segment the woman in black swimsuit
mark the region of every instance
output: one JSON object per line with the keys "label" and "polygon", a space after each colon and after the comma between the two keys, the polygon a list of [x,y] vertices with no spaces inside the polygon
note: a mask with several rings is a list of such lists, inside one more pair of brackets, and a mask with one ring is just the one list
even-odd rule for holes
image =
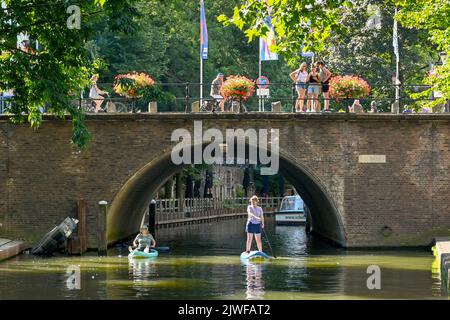
{"label": "woman in black swimsuit", "polygon": [[318,101],[321,87],[319,75],[317,71],[317,68],[313,66],[309,75],[308,82],[309,82],[308,93],[307,110],[309,110],[313,113],[313,110],[311,110],[311,102],[313,102],[314,106],[314,111],[316,112],[320,112],[321,108],[321,106],[319,100]]}

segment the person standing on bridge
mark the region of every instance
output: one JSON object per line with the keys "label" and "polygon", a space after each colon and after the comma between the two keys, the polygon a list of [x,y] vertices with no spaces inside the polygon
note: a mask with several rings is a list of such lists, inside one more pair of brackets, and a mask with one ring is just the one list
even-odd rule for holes
{"label": "person standing on bridge", "polygon": [[317,64],[319,71],[319,77],[322,85],[322,89],[321,91],[323,95],[324,103],[324,111],[326,112],[330,111],[330,95],[329,93],[330,87],[329,85],[332,74],[330,70],[325,67],[325,63],[321,61],[317,62]]}
{"label": "person standing on bridge", "polygon": [[309,74],[308,81],[309,85],[308,88],[308,92],[307,111],[314,112],[319,112],[321,111],[321,107],[319,99],[319,95],[321,90],[321,82],[319,77],[318,68],[312,64],[311,71]]}
{"label": "person standing on bridge", "polygon": [[223,84],[224,80],[224,76],[222,73],[218,73],[217,77],[213,80],[211,85],[210,96],[219,103],[219,106],[222,112],[224,111],[224,106],[225,100],[223,96],[221,95],[221,91]]}
{"label": "person standing on bridge", "polygon": [[256,240],[258,251],[262,252],[262,247],[261,232],[264,227],[264,217],[262,208],[258,206],[258,198],[255,194],[250,200],[251,204],[247,208],[248,217],[246,226],[247,238],[246,249],[246,253],[250,253],[253,240],[254,235]]}
{"label": "person standing on bridge", "polygon": [[303,62],[297,70],[293,71],[290,75],[290,77],[295,84],[296,91],[298,96],[296,102],[296,112],[304,112],[304,102],[306,94],[308,78],[308,70],[306,62]]}

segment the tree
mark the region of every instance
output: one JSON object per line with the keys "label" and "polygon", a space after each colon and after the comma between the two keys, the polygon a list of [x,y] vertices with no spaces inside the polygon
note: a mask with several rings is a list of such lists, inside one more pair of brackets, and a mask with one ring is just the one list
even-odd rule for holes
{"label": "tree", "polygon": [[[29,122],[33,128],[39,127],[42,120],[42,108],[46,107],[47,111],[61,117],[70,114],[73,123],[72,142],[80,148],[85,146],[90,136],[84,124],[84,114],[71,101],[72,97],[89,84],[89,78],[96,66],[95,62],[89,59],[85,46],[86,42],[93,33],[93,25],[100,20],[105,19],[110,30],[131,31],[134,24],[132,18],[136,13],[132,5],[135,0],[84,0],[79,7],[71,7],[66,1],[38,0],[4,0],[5,7],[0,10],[0,91],[13,90],[14,94],[10,111],[13,115],[11,120],[16,123]],[[21,34],[27,34],[32,42],[40,46],[16,46],[17,37]],[[80,23],[76,23],[78,18]]]}
{"label": "tree", "polygon": [[[448,39],[444,41],[448,33],[448,0],[421,1],[419,6],[416,1],[362,0],[340,1],[250,0],[239,6],[235,6],[233,15],[225,14],[218,18],[225,25],[234,25],[242,29],[249,41],[267,32],[268,28],[262,21],[270,13],[277,36],[277,45],[270,48],[285,57],[291,66],[296,66],[304,59],[300,54],[305,51],[313,51],[317,58],[324,59],[330,66],[335,74],[356,74],[366,78],[374,87],[373,94],[375,98],[393,97],[391,83],[395,68],[395,58],[392,45],[393,20],[395,4],[401,8],[398,18],[402,24],[399,33],[401,54],[401,79],[403,84],[419,83],[426,77],[430,62],[436,59],[436,46],[448,47]],[[428,38],[428,30],[409,29],[403,28],[420,25],[422,29],[430,28],[430,23],[434,28],[431,32],[434,44]],[[449,82],[440,81],[436,87],[445,92]],[[446,70],[443,66],[440,73],[446,79]],[[434,10],[441,12],[428,19],[426,17],[433,14]],[[408,95],[410,90],[404,90]],[[427,19],[427,23],[422,22]]]}
{"label": "tree", "polygon": [[248,0],[243,4],[234,8],[233,16],[221,15],[218,20],[227,25],[232,24],[243,30],[249,41],[251,41],[256,37],[264,35],[269,31],[267,25],[263,22],[269,13],[279,41],[276,45],[271,48],[274,51],[282,54],[287,58],[290,63],[296,63],[302,52],[311,50],[316,52],[322,51],[324,46],[332,31],[340,29],[339,20],[339,16],[343,8],[348,7],[352,7],[352,1],[338,0],[320,0],[322,1],[310,0],[301,1],[293,0],[269,0],[265,1],[257,0]]}
{"label": "tree", "polygon": [[[421,1],[405,0],[401,1],[397,0],[393,1],[400,9],[396,18],[406,27],[413,29],[421,29],[427,31],[430,39],[437,47],[437,49],[443,52],[448,56],[450,53],[450,2],[446,0],[425,0]],[[432,85],[432,88],[423,93],[422,96],[428,96],[434,90],[441,92],[442,97],[431,103],[433,105],[443,104],[450,100],[450,61],[447,59],[443,64],[435,69],[435,72],[425,79],[426,83]]]}
{"label": "tree", "polygon": [[[372,96],[379,99],[394,98],[394,88],[391,84],[392,77],[395,73],[395,57],[392,42],[395,6],[378,1],[366,0],[355,0],[353,8],[343,8],[339,22],[342,27],[343,32],[335,32],[331,34],[321,58],[327,62],[334,74],[352,74],[364,77],[373,86]],[[400,25],[398,33],[401,56],[400,67],[400,79],[403,85],[415,84],[420,83],[427,74],[430,62],[432,62],[436,53],[436,47],[428,40],[426,31],[408,29]],[[386,111],[389,109],[391,101],[387,100],[381,107]],[[408,86],[403,93],[408,93]]]}

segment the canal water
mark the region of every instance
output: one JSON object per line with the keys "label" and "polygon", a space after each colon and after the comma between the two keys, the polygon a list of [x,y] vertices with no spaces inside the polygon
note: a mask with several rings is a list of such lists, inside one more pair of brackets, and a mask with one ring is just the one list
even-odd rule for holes
{"label": "canal water", "polygon": [[[95,251],[80,257],[61,256],[49,258],[34,257],[26,254],[0,263],[0,299],[299,299],[449,299],[441,292],[439,276],[432,271],[433,256],[428,250],[348,251],[330,246],[306,235],[303,227],[277,226],[269,219],[266,230],[277,258],[263,263],[244,263],[238,257],[245,247],[244,219],[231,220],[159,230],[157,234],[158,245],[170,246],[172,250],[154,259],[141,261],[128,261],[126,246],[117,246],[108,250],[108,257],[97,257]],[[380,267],[381,289],[369,290],[367,284],[368,274],[366,269],[372,264]],[[265,241],[265,252],[272,253]]]}

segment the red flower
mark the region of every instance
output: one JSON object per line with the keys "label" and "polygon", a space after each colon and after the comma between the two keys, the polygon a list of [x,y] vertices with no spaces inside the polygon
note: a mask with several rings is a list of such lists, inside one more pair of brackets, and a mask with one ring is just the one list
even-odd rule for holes
{"label": "red flower", "polygon": [[371,91],[370,85],[363,79],[359,77],[355,76],[334,76],[330,81],[330,96],[337,99],[350,98],[356,98],[354,99],[363,98],[369,96]]}
{"label": "red flower", "polygon": [[255,86],[254,81],[242,76],[230,76],[224,83],[221,90],[221,93],[226,99],[239,98],[247,99],[254,95],[255,90]]}
{"label": "red flower", "polygon": [[138,98],[143,96],[144,90],[154,85],[155,81],[151,77],[144,73],[133,72],[128,74],[120,74],[115,76],[114,91],[119,94],[131,98]]}

